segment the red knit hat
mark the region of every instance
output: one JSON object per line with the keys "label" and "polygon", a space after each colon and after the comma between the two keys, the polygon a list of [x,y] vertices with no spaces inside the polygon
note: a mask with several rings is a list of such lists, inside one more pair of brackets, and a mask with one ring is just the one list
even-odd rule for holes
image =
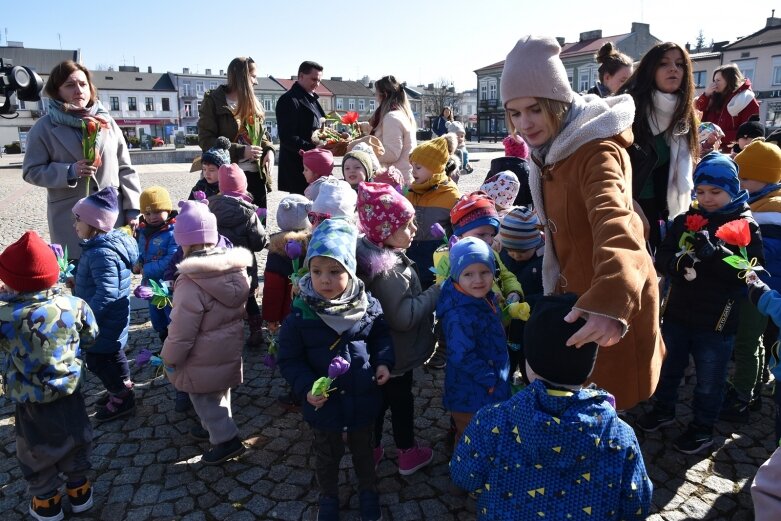
{"label": "red knit hat", "polygon": [[399,229],[406,225],[415,215],[415,211],[410,201],[391,186],[385,183],[362,182],[358,186],[358,199],[357,208],[361,229],[372,243],[379,245]]}
{"label": "red knit hat", "polygon": [[45,290],[55,285],[59,277],[59,266],[55,254],[44,240],[34,232],[28,230],[20,239],[6,248],[0,255],[0,279],[9,287],[18,292],[31,292]]}
{"label": "red knit hat", "polygon": [[505,149],[505,156],[516,157],[523,159],[528,159],[529,155],[529,148],[526,142],[518,134],[510,134],[504,138],[502,142]]}
{"label": "red knit hat", "polygon": [[462,197],[451,210],[450,214],[450,218],[454,234],[460,236],[465,232],[483,225],[489,225],[494,227],[497,233],[500,224],[494,201],[484,191],[477,191]]}
{"label": "red knit hat", "polygon": [[333,166],[333,155],[331,151],[323,148],[317,148],[306,151],[300,149],[299,154],[303,160],[303,164],[319,177],[327,176],[332,174]]}
{"label": "red knit hat", "polygon": [[220,166],[218,173],[218,181],[220,192],[224,194],[233,193],[246,193],[247,189],[247,179],[245,174],[236,163],[230,163],[232,164]]}

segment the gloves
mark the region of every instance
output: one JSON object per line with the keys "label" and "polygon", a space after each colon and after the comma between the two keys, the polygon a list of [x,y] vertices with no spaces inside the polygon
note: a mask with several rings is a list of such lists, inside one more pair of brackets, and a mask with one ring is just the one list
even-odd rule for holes
{"label": "gloves", "polygon": [[769,286],[759,279],[758,277],[754,276],[747,282],[749,300],[751,301],[754,306],[758,306],[758,302],[764,293],[770,290]]}
{"label": "gloves", "polygon": [[708,232],[706,230],[702,230],[695,233],[693,246],[695,255],[702,261],[709,260],[715,256],[718,251],[710,241]]}

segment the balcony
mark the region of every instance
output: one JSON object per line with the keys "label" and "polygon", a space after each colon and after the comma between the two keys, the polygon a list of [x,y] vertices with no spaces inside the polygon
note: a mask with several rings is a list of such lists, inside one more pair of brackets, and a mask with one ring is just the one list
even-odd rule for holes
{"label": "balcony", "polygon": [[493,99],[481,99],[479,102],[479,107],[485,109],[497,109],[499,106],[499,100],[495,98]]}

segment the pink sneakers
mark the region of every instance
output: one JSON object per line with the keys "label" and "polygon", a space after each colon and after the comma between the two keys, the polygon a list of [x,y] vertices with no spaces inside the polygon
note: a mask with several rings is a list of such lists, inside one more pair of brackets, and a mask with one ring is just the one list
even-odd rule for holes
{"label": "pink sneakers", "polygon": [[[433,458],[433,450],[428,447],[422,447],[416,444],[412,447],[405,450],[398,449],[398,459],[399,473],[402,475],[410,475],[431,462]],[[375,461],[376,459],[376,451],[375,453]]]}

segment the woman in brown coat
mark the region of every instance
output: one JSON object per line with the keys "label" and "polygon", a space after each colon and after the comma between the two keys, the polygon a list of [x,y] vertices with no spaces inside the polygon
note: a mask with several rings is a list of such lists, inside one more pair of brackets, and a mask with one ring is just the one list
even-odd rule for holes
{"label": "woman in brown coat", "polygon": [[583,317],[585,325],[569,339],[568,344],[576,348],[593,341],[602,346],[591,381],[615,395],[618,409],[627,409],[652,396],[658,380],[664,349],[659,329],[657,280],[652,261],[645,249],[642,223],[632,204],[631,166],[625,149],[632,141],[633,101],[625,95],[602,99],[591,97],[583,98],[572,91],[559,55],[560,48],[555,39],[523,37],[507,56],[501,82],[501,91],[511,132],[518,132],[532,149],[530,184],[535,208],[545,228],[546,244],[543,268],[543,281],[545,294],[571,292],[580,297],[566,320],[571,323]]}

